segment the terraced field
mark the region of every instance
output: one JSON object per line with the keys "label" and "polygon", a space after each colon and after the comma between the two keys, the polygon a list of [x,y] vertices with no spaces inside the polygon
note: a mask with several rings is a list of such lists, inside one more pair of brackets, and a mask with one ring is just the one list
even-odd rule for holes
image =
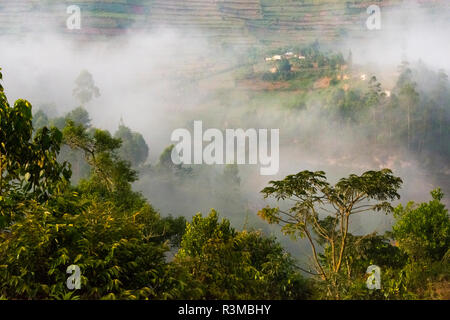
{"label": "terraced field", "polygon": [[[166,26],[183,30],[192,36],[201,35],[216,41],[221,44],[240,45],[248,45],[263,44],[273,46],[278,46],[290,43],[306,43],[318,38],[324,41],[336,41],[342,36],[350,33],[357,36],[365,31],[365,22],[367,18],[366,8],[375,1],[359,0],[348,1],[340,0],[110,0],[96,1],[90,0],[68,1],[46,0],[0,0],[0,34],[14,34],[38,29],[48,24],[56,26],[60,32],[88,38],[98,38],[121,34],[127,30],[144,30]],[[72,4],[79,5],[82,11],[82,29],[78,31],[68,30],[65,26],[67,17],[66,8]],[[450,19],[450,0],[437,0],[429,1],[421,0],[418,5],[432,12],[448,12]],[[397,8],[403,0],[379,0],[377,4],[384,9]],[[412,3],[410,8],[416,8]]]}

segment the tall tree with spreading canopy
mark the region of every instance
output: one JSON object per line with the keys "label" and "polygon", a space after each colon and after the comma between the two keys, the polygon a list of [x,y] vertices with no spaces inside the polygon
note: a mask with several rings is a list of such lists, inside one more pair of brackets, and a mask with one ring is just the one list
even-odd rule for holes
{"label": "tall tree with spreading canopy", "polygon": [[[312,257],[315,265],[316,275],[334,285],[336,274],[340,272],[346,252],[348,241],[350,217],[356,214],[369,211],[376,211],[391,212],[393,208],[389,201],[400,198],[397,192],[402,183],[401,179],[393,175],[391,170],[385,169],[379,171],[368,171],[359,176],[352,173],[349,177],[340,179],[335,185],[331,185],[327,180],[324,172],[320,171],[315,172],[303,171],[279,181],[270,181],[270,186],[265,188],[261,191],[265,198],[272,197],[279,202],[286,200],[288,209],[267,206],[257,213],[270,224],[277,224],[282,225],[282,230],[286,235],[305,237],[309,240],[312,251]],[[325,263],[321,262],[319,258],[320,253],[318,246],[329,248],[331,253]]]}

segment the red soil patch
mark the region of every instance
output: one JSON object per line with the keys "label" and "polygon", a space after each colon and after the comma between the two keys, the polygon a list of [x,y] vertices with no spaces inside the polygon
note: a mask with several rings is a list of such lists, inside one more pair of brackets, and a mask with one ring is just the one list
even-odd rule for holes
{"label": "red soil patch", "polygon": [[314,89],[321,89],[329,87],[331,79],[330,77],[325,77],[318,80],[314,83]]}

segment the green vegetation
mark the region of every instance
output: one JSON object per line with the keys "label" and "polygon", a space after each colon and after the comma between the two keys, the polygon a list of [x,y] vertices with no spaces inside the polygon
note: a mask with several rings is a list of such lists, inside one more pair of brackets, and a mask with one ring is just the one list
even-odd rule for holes
{"label": "green vegetation", "polygon": [[259,232],[235,231],[227,220],[218,221],[217,213],[213,210],[205,219],[199,214],[193,217],[192,222],[187,224],[185,233],[182,239],[181,246],[175,258],[175,263],[181,266],[188,274],[192,275],[188,287],[197,288],[198,292],[191,292],[184,298],[229,299],[305,299],[308,295],[307,283],[297,271],[293,260],[273,238],[266,238]]}
{"label": "green vegetation", "polygon": [[[39,129],[33,138],[31,105],[25,100],[18,100],[11,108],[1,87],[1,183],[0,280],[1,284],[0,297],[8,299],[124,299],[223,298],[294,298],[306,295],[305,282],[296,269],[291,258],[276,241],[257,232],[236,232],[225,219],[219,226],[215,212],[203,221],[199,215],[187,226],[183,218],[162,217],[137,193],[132,191],[130,183],[136,179],[136,173],[127,161],[120,159],[117,152],[121,148],[122,140],[111,136],[107,131],[86,127],[78,121],[68,119],[62,132],[55,127]],[[89,177],[75,186],[69,183],[71,173],[67,162],[59,164],[57,157],[63,142],[68,146],[82,152],[91,169]],[[66,288],[66,268],[73,263],[82,269],[81,290],[72,292]],[[216,273],[208,276],[227,276],[213,288],[211,281],[203,278],[213,269]],[[173,261],[168,261],[166,253],[179,247],[179,252]],[[235,168],[224,174],[233,183],[237,182]],[[199,260],[203,274],[192,270],[198,267]],[[235,259],[224,260],[222,254]],[[212,228],[202,229],[202,223]],[[236,276],[229,281],[230,272]],[[211,249],[208,244],[217,244]],[[215,269],[222,264],[222,270]]]}
{"label": "green vegetation", "polygon": [[[312,86],[313,82],[320,77],[330,77],[336,79],[336,76],[341,74],[341,68],[347,63],[341,54],[337,54],[330,52],[325,53],[321,51],[318,41],[314,41],[311,45],[303,47],[297,46],[291,46],[280,48],[276,50],[269,51],[270,55],[280,55],[280,59],[266,64],[266,67],[272,67],[270,71],[267,71],[262,74],[263,81],[291,81],[290,89],[305,89]],[[297,86],[293,80],[302,80]],[[284,54],[281,57],[280,53]]]}
{"label": "green vegetation", "polygon": [[[332,187],[327,181],[323,172],[314,172],[304,171],[280,181],[271,181],[269,186],[262,190],[266,198],[272,196],[278,201],[290,201],[292,207],[283,210],[278,207],[266,207],[259,212],[260,216],[270,223],[281,224],[283,233],[296,237],[306,237],[311,245],[314,271],[308,271],[321,280],[313,283],[315,298],[330,299],[404,299],[429,297],[433,295],[433,286],[442,282],[448,291],[449,267],[450,219],[444,205],[440,202],[442,195],[439,189],[432,192],[433,200],[414,209],[411,202],[405,210],[401,204],[394,210],[389,201],[399,197],[397,192],[402,182],[400,178],[393,176],[391,170],[385,169],[380,171],[369,171],[360,176],[354,175],[342,179]],[[349,232],[350,217],[367,211],[372,212],[380,211],[389,212],[395,211],[394,215],[397,220],[393,227],[393,232],[383,236],[372,234],[356,236]],[[374,264],[382,268],[383,272],[381,290],[374,292],[366,289],[365,280],[366,267]],[[390,243],[398,240],[398,248]],[[423,292],[424,283],[430,291]]]}
{"label": "green vegetation", "polygon": [[118,129],[114,136],[122,141],[121,149],[120,147],[119,152],[119,157],[130,162],[133,167],[136,167],[143,164],[147,159],[149,151],[148,147],[142,135],[136,132],[132,132],[129,128],[122,124],[120,124]]}
{"label": "green vegetation", "polygon": [[[298,236],[307,238],[312,248],[314,261],[319,275],[325,280],[332,279],[340,270],[343,264],[350,219],[352,215],[368,211],[380,211],[391,212],[392,208],[389,202],[400,197],[397,192],[402,182],[400,178],[393,176],[389,169],[378,171],[369,171],[360,176],[352,175],[347,178],[342,178],[336,185],[332,186],[327,182],[324,172],[316,172],[304,171],[294,175],[290,175],[280,181],[271,181],[272,186],[266,188],[262,190],[266,198],[272,195],[277,200],[289,200],[293,202],[293,206],[287,210],[282,210],[278,207],[273,208],[267,207],[260,211],[259,215],[269,223],[283,224],[282,231],[294,237]],[[320,243],[331,250],[331,255],[324,265],[319,261],[315,242],[311,235],[310,230],[317,234]],[[329,213],[325,218],[321,219],[318,214],[325,211]],[[376,202],[374,204],[368,203],[372,200]]]}
{"label": "green vegetation", "polygon": [[[400,205],[394,208],[392,202],[398,199],[402,180],[387,169],[350,175],[333,184],[328,181],[324,172],[303,171],[269,183],[262,191],[265,197],[272,197],[277,203],[262,209],[258,214],[270,224],[282,225],[282,232],[294,239],[307,238],[311,250],[312,266],[301,266],[269,232],[269,226],[249,215],[240,188],[243,179],[237,165],[228,165],[208,179],[202,174],[211,168],[196,168],[173,164],[170,156],[173,146],[166,147],[156,164],[147,163],[149,149],[142,135],[121,124],[115,134],[93,127],[84,106],[100,93],[91,75],[86,71],[77,79],[75,94],[81,105],[64,116],[52,119],[42,110],[32,114],[31,103],[20,99],[11,107],[0,84],[0,298],[5,299],[423,299],[449,299],[450,221],[440,188],[431,192],[432,200],[428,203]],[[372,77],[365,83],[347,90],[341,89],[337,76],[345,62],[340,55],[322,55],[314,45],[301,53],[308,57],[304,63],[316,63],[331,69],[336,81],[323,90],[294,96],[283,93],[262,92],[249,97],[250,104],[272,99],[290,111],[307,110],[306,99],[328,101],[319,113],[325,119],[339,120],[342,125],[364,129],[368,143],[395,148],[402,147],[426,159],[437,150],[443,159],[450,159],[448,79],[444,72],[427,72],[427,80],[435,86],[427,90],[415,80],[417,71],[406,63],[401,66],[401,74],[391,96],[387,97],[376,77]],[[216,208],[230,218],[221,220],[213,208],[207,217],[197,214],[187,221],[183,217],[163,216],[139,193],[133,190],[133,185],[139,182],[156,181],[160,191],[179,203],[179,215],[185,209],[187,200],[191,201],[212,195],[218,200]],[[353,217],[365,213],[375,214],[379,211],[393,216],[395,220],[390,233],[353,235],[350,231]],[[81,289],[73,291],[66,288],[67,266],[78,265],[82,272]],[[366,268],[375,264],[382,269],[380,290],[368,290]],[[286,59],[278,63],[280,74],[289,75],[295,65]],[[177,190],[187,190],[198,197],[181,200],[176,197]],[[243,228],[233,227],[247,215]],[[318,76],[311,74],[310,84]]]}
{"label": "green vegetation", "polygon": [[399,247],[409,254],[412,260],[416,262],[425,261],[438,261],[444,258],[447,252],[450,239],[450,222],[448,218],[448,211],[441,202],[443,194],[439,188],[431,192],[432,200],[428,203],[424,203],[417,205],[412,202],[408,203],[406,207],[399,205],[394,212],[397,222],[394,226],[392,235],[399,243]]}

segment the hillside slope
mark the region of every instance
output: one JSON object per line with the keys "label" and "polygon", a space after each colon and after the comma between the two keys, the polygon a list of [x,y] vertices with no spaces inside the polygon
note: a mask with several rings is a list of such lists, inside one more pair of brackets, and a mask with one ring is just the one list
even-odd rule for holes
{"label": "hillside slope", "polygon": [[[299,43],[306,43],[319,37],[323,41],[336,41],[341,37],[350,33],[354,36],[364,36],[366,30],[365,23],[368,16],[365,9],[375,1],[359,0],[348,1],[338,0],[110,0],[96,1],[90,0],[68,1],[42,0],[0,0],[0,34],[18,34],[41,28],[43,24],[53,24],[60,32],[77,35],[83,38],[100,38],[123,33],[128,30],[145,30],[165,26],[178,28],[194,36],[199,35],[213,39],[222,44],[241,45],[263,44],[273,46],[283,45],[294,42]],[[414,1],[390,0],[381,0],[376,3],[384,10],[404,6],[405,10],[421,8],[432,14],[447,12],[450,18],[450,0],[418,1],[418,7]],[[82,12],[82,29],[78,31],[67,30],[65,26],[68,15],[65,10],[72,4],[80,5]]]}

